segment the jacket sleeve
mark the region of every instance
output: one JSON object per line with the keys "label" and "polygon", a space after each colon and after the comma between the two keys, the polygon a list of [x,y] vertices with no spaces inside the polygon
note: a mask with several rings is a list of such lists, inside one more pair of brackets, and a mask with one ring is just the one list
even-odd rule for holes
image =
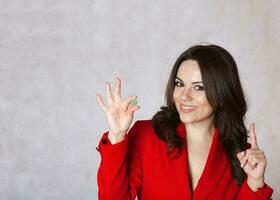
{"label": "jacket sleeve", "polygon": [[248,184],[247,183],[247,178],[246,178],[241,187],[237,196],[237,200],[269,200],[271,198],[273,191],[271,187],[266,184],[265,184],[263,188],[258,188],[258,190],[256,192],[252,191]]}
{"label": "jacket sleeve", "polygon": [[142,170],[141,151],[138,137],[139,135],[138,122],[136,122],[129,131],[121,142],[115,144],[111,144],[107,137],[108,135],[108,131],[104,133],[100,141],[98,146],[98,150],[101,156],[101,160],[97,175],[98,189],[98,198],[101,200],[134,200],[141,186],[142,182]]}

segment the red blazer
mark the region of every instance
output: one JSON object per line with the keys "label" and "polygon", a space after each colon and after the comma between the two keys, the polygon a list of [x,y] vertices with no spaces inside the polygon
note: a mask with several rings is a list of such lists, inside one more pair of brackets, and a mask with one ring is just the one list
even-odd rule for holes
{"label": "red blazer", "polygon": [[[134,200],[137,196],[139,200],[169,200],[173,199],[178,200],[231,200],[235,199],[240,200],[268,200],[271,196],[273,191],[266,183],[263,188],[259,188],[255,193],[250,189],[245,180],[240,188],[236,183],[231,176],[230,166],[225,152],[218,140],[219,133],[217,128],[215,131],[209,153],[204,170],[193,193],[190,188],[189,171],[186,143],[186,138],[183,144],[183,150],[177,159],[170,159],[166,152],[166,143],[159,139],[152,127],[151,120],[141,120],[136,122],[122,141],[113,145],[110,142],[107,138],[108,132],[104,133],[98,145],[101,157],[101,162],[98,171],[97,177],[99,190],[98,191],[98,196],[100,200]],[[184,123],[181,122],[177,128],[177,133],[180,137],[185,138],[186,134]],[[176,153],[177,149],[172,152]]]}

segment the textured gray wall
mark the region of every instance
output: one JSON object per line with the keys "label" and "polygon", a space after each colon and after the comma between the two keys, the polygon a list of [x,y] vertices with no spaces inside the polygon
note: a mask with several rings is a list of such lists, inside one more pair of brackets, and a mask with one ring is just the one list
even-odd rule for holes
{"label": "textured gray wall", "polygon": [[130,95],[138,95],[141,108],[136,114],[134,120],[151,118],[163,103],[164,90],[171,67],[178,55],[185,49],[195,44],[206,42],[221,45],[230,51],[236,59],[249,105],[246,123],[255,122],[259,144],[266,152],[268,162],[266,180],[275,190],[274,199],[280,199],[280,179],[279,166],[280,138],[279,77],[280,20],[278,12],[280,4],[278,0],[262,1],[202,1],[174,0],[134,1],[126,0],[118,1],[96,0],[0,0],[0,200],[84,200],[97,199],[96,175],[100,159],[99,153],[95,149],[102,134],[107,128],[106,119],[96,100],[95,93],[100,92],[105,96],[104,85],[105,80],[114,83],[116,75],[123,80],[123,97]]}

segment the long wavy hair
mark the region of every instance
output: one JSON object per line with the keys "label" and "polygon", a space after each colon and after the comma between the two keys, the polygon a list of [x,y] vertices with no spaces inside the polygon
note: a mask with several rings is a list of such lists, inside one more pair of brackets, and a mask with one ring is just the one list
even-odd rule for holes
{"label": "long wavy hair", "polygon": [[171,152],[172,149],[177,148],[181,151],[183,140],[176,133],[176,128],[180,121],[179,114],[174,103],[173,95],[175,84],[175,79],[179,68],[182,62],[188,60],[193,60],[197,61],[200,68],[202,79],[205,89],[207,100],[214,110],[214,124],[219,130],[219,140],[222,144],[226,152],[230,164],[232,176],[239,186],[241,185],[245,178],[245,174],[236,155],[239,152],[245,150],[247,142],[247,131],[244,123],[244,119],[247,108],[246,102],[240,81],[236,63],[234,59],[228,51],[221,47],[216,45],[195,45],[182,53],[177,59],[173,67],[166,87],[165,96],[166,106],[161,106],[159,111],[152,117],[152,121],[153,127],[158,137],[164,141],[167,145],[167,152]]}

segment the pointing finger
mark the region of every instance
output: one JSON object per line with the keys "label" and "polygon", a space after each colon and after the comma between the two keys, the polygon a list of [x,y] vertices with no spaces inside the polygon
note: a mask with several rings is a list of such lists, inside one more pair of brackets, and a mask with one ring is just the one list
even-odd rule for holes
{"label": "pointing finger", "polygon": [[258,149],[257,140],[255,130],[255,124],[253,123],[250,125],[249,134],[251,142],[251,149]]}

